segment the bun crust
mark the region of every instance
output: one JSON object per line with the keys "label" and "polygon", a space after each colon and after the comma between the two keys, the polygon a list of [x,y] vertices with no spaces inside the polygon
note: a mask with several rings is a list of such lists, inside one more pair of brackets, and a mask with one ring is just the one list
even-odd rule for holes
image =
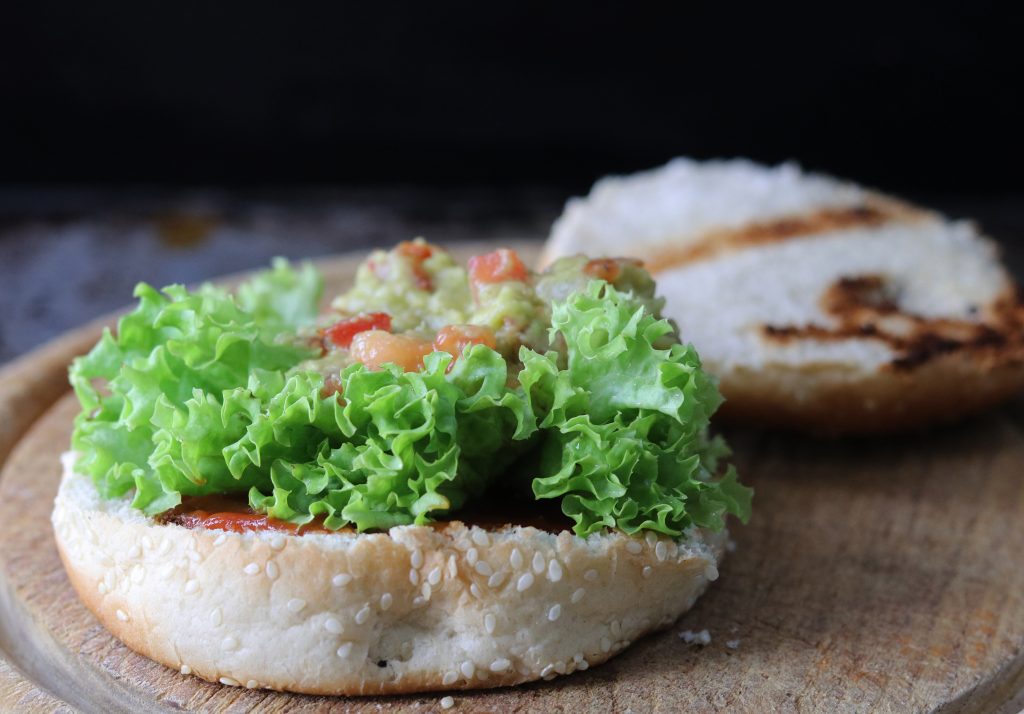
{"label": "bun crust", "polygon": [[1024,388],[1024,299],[1000,261],[997,248],[970,223],[956,221],[838,179],[805,173],[791,163],[771,168],[740,160],[704,162],[678,159],[661,168],[629,176],[601,179],[586,198],[571,200],[553,228],[541,261],[576,253],[621,254],[642,259],[658,280],[659,292],[666,298],[665,314],[678,322],[682,339],[695,345],[707,370],[718,377],[725,400],[719,419],[837,434],[883,432],[952,420],[998,403]]}
{"label": "bun crust", "polygon": [[632,538],[616,533],[582,539],[566,531],[555,535],[526,526],[487,531],[455,521],[443,527],[398,527],[379,534],[247,532],[243,534],[158,523],[131,508],[126,501],[101,501],[89,478],[71,473],[68,458],[52,517],[59,551],[70,579],[83,602],[115,636],[137,652],[182,672],[229,685],[331,695],[387,694],[496,687],[549,678],[602,663],[646,633],[669,626],[714,581],[727,534],[695,531],[683,540]]}

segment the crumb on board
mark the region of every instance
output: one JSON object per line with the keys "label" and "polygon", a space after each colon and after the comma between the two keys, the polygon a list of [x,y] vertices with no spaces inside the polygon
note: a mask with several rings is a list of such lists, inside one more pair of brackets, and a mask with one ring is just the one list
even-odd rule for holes
{"label": "crumb on board", "polygon": [[443,709],[449,709],[453,707],[455,702],[453,696],[445,696],[440,700],[440,704]]}
{"label": "crumb on board", "polygon": [[679,637],[687,644],[697,644],[703,646],[708,645],[711,641],[709,630],[705,629],[698,632],[687,630],[679,633]]}
{"label": "crumb on board", "polygon": [[738,648],[741,641],[738,639],[731,639],[726,642],[725,645],[728,649],[734,650]]}

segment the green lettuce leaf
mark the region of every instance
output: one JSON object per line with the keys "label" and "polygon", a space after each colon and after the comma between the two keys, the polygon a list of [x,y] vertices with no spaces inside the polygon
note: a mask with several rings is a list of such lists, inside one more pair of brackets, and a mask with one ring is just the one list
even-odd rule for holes
{"label": "green lettuce leaf", "polygon": [[692,525],[720,529],[728,512],[747,521],[752,492],[738,483],[732,469],[718,477],[718,462],[729,453],[723,440],[708,437],[708,420],[722,400],[713,381],[702,369],[693,347],[674,344],[664,349],[655,346],[674,332],[669,322],[652,317],[640,301],[596,280],[552,309],[552,342],[560,336],[566,346],[566,367],[559,370],[557,354],[521,353],[524,366],[520,379],[537,410],[547,413],[539,424],[545,435],[541,474],[531,482],[536,499],[560,498],[563,512],[574,520],[577,535],[586,535],[604,528],[617,528],[631,534],[647,529],[676,536]]}
{"label": "green lettuce leaf", "polygon": [[598,281],[553,307],[551,343],[565,345],[565,352],[542,354],[523,348],[517,384],[500,353],[476,344],[455,360],[445,352],[427,355],[422,371],[405,373],[393,365],[376,372],[356,363],[333,375],[341,389],[324,390],[324,375],[304,369],[315,354],[294,337],[297,328],[315,318],[322,284],[310,266],[297,271],[281,260],[231,294],[207,285],[191,293],[178,285],[158,291],[143,283],[136,290],[139,306],[119,322],[116,336],[106,331],[91,353],[73,362],[69,377],[82,406],[72,439],[78,470],[91,476],[103,498],[121,497],[134,489],[133,505],[151,516],[175,507],[186,496],[245,492],[253,509],[299,525],[320,517],[330,529],[353,525],[360,531],[431,521],[484,497],[510,464],[528,447],[540,448],[540,473],[530,480],[535,498],[557,499],[581,536],[609,527],[632,533],[647,529],[676,535],[693,525],[720,529],[726,514],[749,515],[750,494],[728,469],[721,476],[719,465],[728,452],[723,441],[708,438],[707,421],[722,399],[691,348],[673,344],[672,326],[647,314],[643,303]]}

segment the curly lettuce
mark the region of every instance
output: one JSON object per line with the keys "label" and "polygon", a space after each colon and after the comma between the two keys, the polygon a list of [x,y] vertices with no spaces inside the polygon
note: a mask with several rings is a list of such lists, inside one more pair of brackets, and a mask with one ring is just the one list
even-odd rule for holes
{"label": "curly lettuce", "polygon": [[708,421],[722,400],[714,382],[703,370],[694,348],[676,343],[665,349],[655,347],[675,331],[666,320],[653,318],[639,301],[598,280],[553,308],[551,333],[564,339],[567,367],[559,370],[557,354],[522,353],[524,368],[520,378],[534,400],[542,401],[546,414],[538,426],[547,436],[541,461],[544,474],[531,481],[536,499],[560,498],[563,513],[574,520],[576,534],[586,535],[605,528],[616,528],[630,534],[650,530],[676,536],[692,525],[720,530],[727,512],[748,519],[752,492],[738,483],[732,467],[718,478],[719,462],[730,453],[723,440],[708,438]]}
{"label": "curly lettuce", "polygon": [[119,498],[134,490],[132,505],[153,516],[179,505],[184,496],[245,493],[253,510],[299,525],[320,518],[328,529],[353,526],[362,531],[430,522],[483,497],[524,449],[540,449],[540,475],[531,474],[530,485],[536,499],[557,499],[581,536],[609,527],[632,533],[648,529],[676,536],[693,525],[720,529],[727,513],[747,518],[751,492],[738,484],[731,468],[719,477],[719,463],[728,453],[723,441],[708,438],[706,423],[721,399],[689,346],[656,347],[672,338],[672,326],[647,314],[644,304],[598,280],[553,307],[551,337],[565,343],[565,354],[522,351],[518,380],[510,378],[504,357],[484,345],[474,345],[456,360],[441,351],[427,356],[423,370],[408,373],[390,365],[377,372],[355,363],[334,376],[329,390],[322,374],[302,368],[317,354],[294,337],[297,329],[315,318],[322,285],[309,265],[297,271],[282,260],[232,293],[207,285],[191,293],[179,285],[158,291],[143,283],[135,289],[139,305],[70,368],[70,380],[82,405],[71,443],[80,456],[75,468],[91,477],[103,498]]}

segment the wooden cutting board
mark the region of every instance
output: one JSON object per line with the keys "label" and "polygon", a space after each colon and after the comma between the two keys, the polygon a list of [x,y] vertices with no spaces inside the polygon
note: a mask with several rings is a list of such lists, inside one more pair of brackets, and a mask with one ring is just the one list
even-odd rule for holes
{"label": "wooden cutting board", "polygon": [[[733,529],[737,548],[706,595],[669,631],[643,639],[608,664],[548,683],[456,696],[456,711],[672,712],[677,711],[1017,712],[1024,706],[1024,400],[947,429],[883,439],[831,442],[740,429],[728,432],[742,476],[758,490],[751,524]],[[355,699],[301,696],[212,685],[165,668],[135,654],[112,638],[76,599],[58,560],[48,518],[76,405],[67,392],[65,370],[69,359],[92,344],[100,327],[93,325],[71,333],[0,371],[0,710],[6,711],[298,711],[439,711],[440,695]],[[356,255],[322,262],[332,292],[346,286],[359,259]],[[678,632],[706,629],[713,639],[706,647],[683,643]],[[528,257],[536,256],[536,243],[519,246]],[[481,249],[481,245],[459,247],[461,257]]]}

